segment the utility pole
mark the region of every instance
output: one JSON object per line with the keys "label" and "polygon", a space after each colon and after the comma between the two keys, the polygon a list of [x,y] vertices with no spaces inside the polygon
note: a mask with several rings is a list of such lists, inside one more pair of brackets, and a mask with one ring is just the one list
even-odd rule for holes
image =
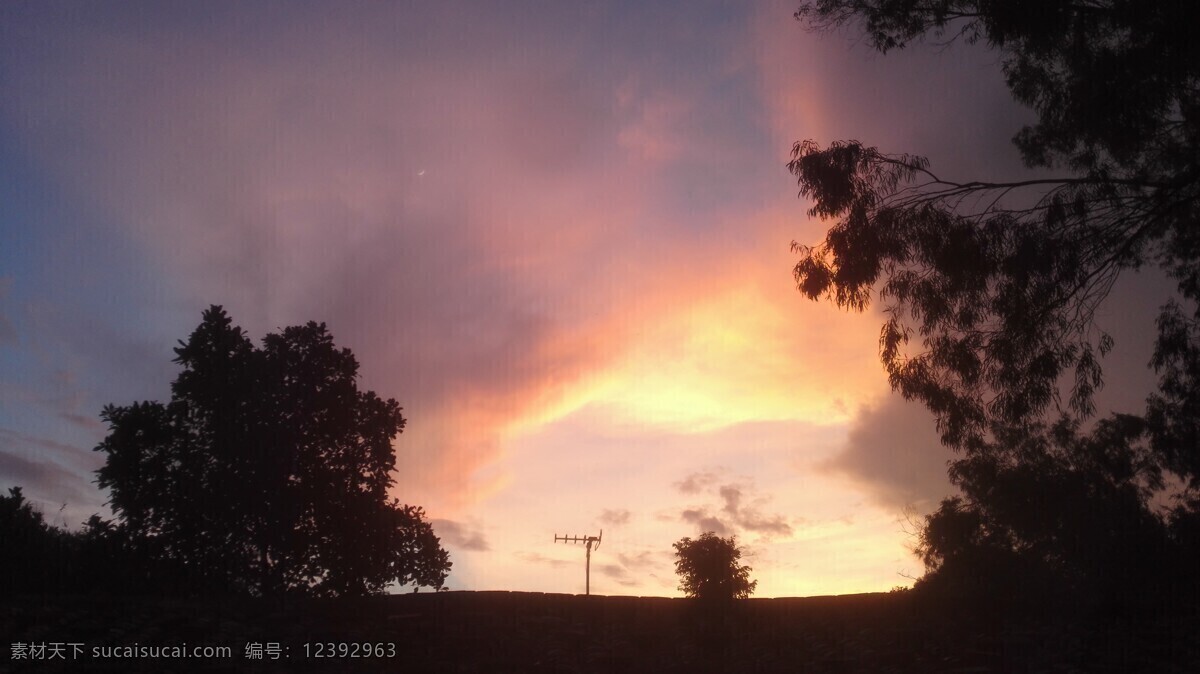
{"label": "utility pole", "polygon": [[599,536],[559,536],[555,534],[555,542],[580,543],[585,543],[586,547],[586,595],[590,596],[590,560],[593,544],[597,549],[602,539],[602,529]]}

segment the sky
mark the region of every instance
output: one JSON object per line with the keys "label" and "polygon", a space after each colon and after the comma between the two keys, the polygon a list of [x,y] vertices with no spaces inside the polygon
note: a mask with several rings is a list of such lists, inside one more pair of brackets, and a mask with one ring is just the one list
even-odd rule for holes
{"label": "sky", "polygon": [[[1010,101],[996,55],[976,46],[924,47],[879,56],[853,31],[813,35],[791,18],[795,3],[23,2],[0,4],[0,488],[20,485],[51,523],[72,528],[107,506],[95,482],[103,405],[169,399],[175,347],[217,303],[255,340],[287,326],[319,320],[362,363],[360,386],[399,401],[409,423],[396,441],[395,497],[424,507],[451,558],[450,589],[584,592],[584,548],[554,541],[555,535],[604,535],[591,560],[593,593],[678,597],[672,542],[707,531],[737,536],[762,597],[883,591],[911,583],[923,570],[911,551],[919,516],[953,493],[930,414],[890,393],[878,355],[878,309],[855,314],[804,299],[793,287],[791,242],[818,243],[828,224],[809,217],[786,165],[794,141],[856,139],[885,150],[926,155],[938,172],[980,180],[1025,175],[1010,138],[1031,115]],[[1145,275],[1123,281],[1099,316],[1117,341],[1100,407],[1134,411],[1152,384],[1149,326],[1170,285]]]}

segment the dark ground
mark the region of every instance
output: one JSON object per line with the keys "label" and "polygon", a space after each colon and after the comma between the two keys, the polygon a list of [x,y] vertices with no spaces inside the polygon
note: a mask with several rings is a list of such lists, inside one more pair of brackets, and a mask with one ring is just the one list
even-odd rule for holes
{"label": "dark ground", "polygon": [[[1061,607],[1007,619],[983,608],[968,611],[934,607],[916,600],[911,593],[744,600],[725,611],[706,611],[690,600],[495,592],[447,592],[398,595],[357,600],[264,601],[0,598],[1,672],[146,671],[310,672],[321,671],[416,672],[690,672],[694,671],[839,672],[1200,672],[1200,619],[1150,614],[1138,618],[1072,614]],[[92,648],[114,646],[176,646],[229,646],[230,656],[187,659],[105,659],[95,656]],[[13,644],[62,644],[66,660],[14,660]],[[381,645],[382,657],[315,657],[363,641]],[[247,645],[262,645],[264,660],[246,658]],[[279,645],[279,660],[271,660],[271,645]],[[73,656],[70,643],[81,644],[82,653]]]}

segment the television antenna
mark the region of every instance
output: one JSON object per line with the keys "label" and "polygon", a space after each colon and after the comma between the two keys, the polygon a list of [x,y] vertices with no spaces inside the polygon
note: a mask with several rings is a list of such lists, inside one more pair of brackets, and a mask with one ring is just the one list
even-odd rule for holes
{"label": "television antenna", "polygon": [[599,536],[559,536],[555,534],[554,542],[579,543],[584,543],[586,546],[586,578],[585,593],[590,596],[590,559],[594,544],[597,549],[602,539],[602,528]]}

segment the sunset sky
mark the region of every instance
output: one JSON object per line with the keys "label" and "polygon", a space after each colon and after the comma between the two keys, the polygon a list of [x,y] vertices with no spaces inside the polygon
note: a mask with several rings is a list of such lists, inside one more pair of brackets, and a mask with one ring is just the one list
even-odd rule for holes
{"label": "sunset sky", "polygon": [[[1011,137],[1030,116],[1010,101],[996,55],[979,47],[923,48],[879,56],[855,32],[810,35],[792,17],[794,2],[538,3],[154,2],[6,2],[0,5],[0,490],[19,484],[53,524],[76,527],[107,500],[94,484],[102,405],[168,399],[176,340],[187,338],[210,304],[221,304],[254,341],[285,326],[320,320],[362,363],[362,386],[399,401],[409,424],[397,440],[396,497],[425,508],[453,561],[450,589],[584,592],[584,549],[553,542],[554,534],[605,535],[592,560],[593,593],[677,596],[672,542],[708,530],[740,538],[762,597],[889,590],[920,575],[910,520],[952,492],[929,414],[891,395],[877,353],[880,313],[850,314],[804,299],[792,285],[790,242],[818,243],[827,224],[810,218],[785,165],[794,141],[856,139],[888,151],[926,155],[939,172],[971,179],[1023,175]],[[1117,339],[1104,404],[1134,410],[1152,382],[1147,331],[1168,284],[1139,277],[1123,284],[1101,316]]]}

